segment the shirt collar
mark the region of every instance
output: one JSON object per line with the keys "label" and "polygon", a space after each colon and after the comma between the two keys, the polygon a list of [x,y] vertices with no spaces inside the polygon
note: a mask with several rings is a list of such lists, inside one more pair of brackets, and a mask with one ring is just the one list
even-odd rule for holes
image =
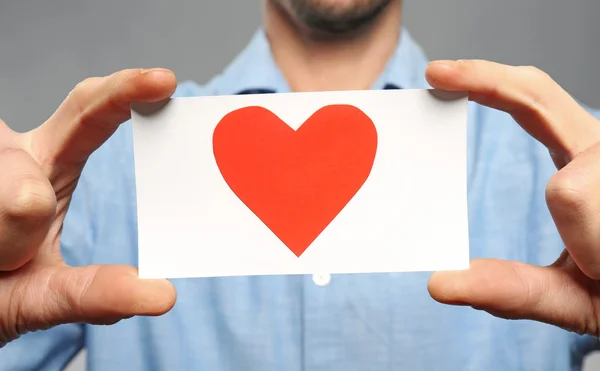
{"label": "shirt collar", "polygon": [[426,89],[431,88],[425,78],[425,70],[429,62],[428,58],[420,46],[414,40],[411,34],[404,27],[400,31],[400,38],[398,44],[394,53],[388,62],[385,69],[374,84],[373,89],[380,89],[386,85],[394,85],[402,89]]}
{"label": "shirt collar", "polygon": [[[274,91],[280,93],[289,92],[289,88],[279,68],[276,64],[271,53],[267,37],[263,28],[259,28],[254,34],[249,43],[242,51],[223,71],[215,80],[213,85],[218,95],[233,95],[245,91]],[[402,89],[419,89],[430,88],[425,79],[425,71],[428,61],[425,54],[406,29],[402,28],[398,45],[394,53],[388,62],[384,71],[373,85],[372,89],[381,89],[385,87],[395,86]]]}

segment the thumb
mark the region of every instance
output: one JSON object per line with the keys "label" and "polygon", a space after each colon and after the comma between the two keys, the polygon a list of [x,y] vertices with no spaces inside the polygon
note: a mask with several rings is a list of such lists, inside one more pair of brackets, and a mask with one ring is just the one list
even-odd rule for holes
{"label": "thumb", "polygon": [[453,305],[467,305],[487,312],[498,317],[509,319],[530,319],[558,326],[579,333],[598,334],[598,324],[593,297],[590,294],[593,283],[581,273],[566,252],[556,263],[548,267],[539,267],[517,262],[492,259],[477,259],[472,261],[470,269],[463,271],[436,272],[430,278],[428,289],[432,298],[441,303]]}
{"label": "thumb", "polygon": [[96,265],[92,266],[60,268],[46,276],[46,287],[40,287],[36,283],[42,283],[43,277],[29,283],[37,285],[32,290],[44,290],[33,295],[24,295],[25,300],[29,298],[44,298],[41,306],[39,301],[24,303],[21,307],[24,312],[23,322],[27,331],[42,329],[60,324],[81,322],[95,324],[113,324],[123,319],[138,315],[156,316],[166,313],[174,306],[176,299],[176,292],[174,287],[168,280],[147,280],[138,278],[136,269],[130,266],[118,265]]}

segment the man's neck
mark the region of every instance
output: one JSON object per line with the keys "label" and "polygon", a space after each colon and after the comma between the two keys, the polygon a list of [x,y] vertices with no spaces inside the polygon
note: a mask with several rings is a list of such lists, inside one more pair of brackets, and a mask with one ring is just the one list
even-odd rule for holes
{"label": "man's neck", "polygon": [[369,89],[382,72],[395,50],[398,41],[402,16],[401,0],[392,2],[368,29],[349,37],[328,39],[315,37],[295,24],[285,13],[270,1],[265,1],[265,24],[266,32],[274,58],[292,91],[309,91],[354,90]]}

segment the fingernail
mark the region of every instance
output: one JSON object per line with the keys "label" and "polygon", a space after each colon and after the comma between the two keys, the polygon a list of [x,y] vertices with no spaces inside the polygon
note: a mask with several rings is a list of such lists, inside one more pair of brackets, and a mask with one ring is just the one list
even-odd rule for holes
{"label": "fingernail", "polygon": [[141,69],[141,73],[143,74],[150,73],[166,73],[171,74],[173,73],[169,70],[165,68],[149,68],[145,69]]}
{"label": "fingernail", "polygon": [[455,61],[449,60],[436,60],[438,61],[434,61],[430,64],[436,64],[442,66],[453,67],[455,63]]}
{"label": "fingernail", "polygon": [[155,72],[161,72],[172,73],[172,71],[168,69],[164,68],[153,68],[152,71]]}

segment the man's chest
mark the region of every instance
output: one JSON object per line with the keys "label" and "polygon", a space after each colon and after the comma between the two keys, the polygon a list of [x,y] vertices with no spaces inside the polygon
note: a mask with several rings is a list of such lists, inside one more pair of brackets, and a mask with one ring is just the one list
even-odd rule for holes
{"label": "man's chest", "polygon": [[[427,294],[427,273],[406,274],[334,275],[327,286],[316,285],[312,276],[276,276],[173,280],[178,292],[178,302],[169,314],[155,318],[132,318],[110,327],[89,327],[87,331],[90,346],[88,353],[92,360],[98,358],[98,369],[118,369],[125,364],[135,364],[137,369],[220,370],[224,371],[245,369],[276,370],[429,370],[434,369],[457,370],[566,370],[569,362],[569,335],[559,329],[534,322],[506,321],[468,307],[450,307],[434,302]],[[103,357],[110,352],[112,358]]]}
{"label": "man's chest", "polygon": [[[178,295],[177,305],[170,313],[158,318],[133,318],[108,328],[90,328],[89,335],[94,343],[100,344],[98,358],[102,348],[112,348],[113,360],[101,359],[106,367],[134,360],[142,369],[219,370],[257,369],[264,370],[390,370],[394,369],[503,370],[565,370],[568,364],[569,342],[565,333],[552,327],[532,322],[509,322],[470,308],[444,306],[432,300],[427,291],[428,272],[419,273],[353,274],[328,277],[296,276],[264,276],[174,280]],[[548,264],[560,254],[562,246],[544,203],[544,187],[550,173],[548,163],[526,138],[511,131],[493,130],[493,125],[506,124],[498,120],[486,119],[472,123],[469,131],[468,196],[470,251],[472,257],[489,257],[522,261],[534,264]],[[131,163],[126,163],[110,192],[99,191],[108,202],[96,203],[93,238],[93,263],[114,263],[137,264],[136,207],[131,187],[133,176]],[[437,205],[423,204],[434,214]]]}

